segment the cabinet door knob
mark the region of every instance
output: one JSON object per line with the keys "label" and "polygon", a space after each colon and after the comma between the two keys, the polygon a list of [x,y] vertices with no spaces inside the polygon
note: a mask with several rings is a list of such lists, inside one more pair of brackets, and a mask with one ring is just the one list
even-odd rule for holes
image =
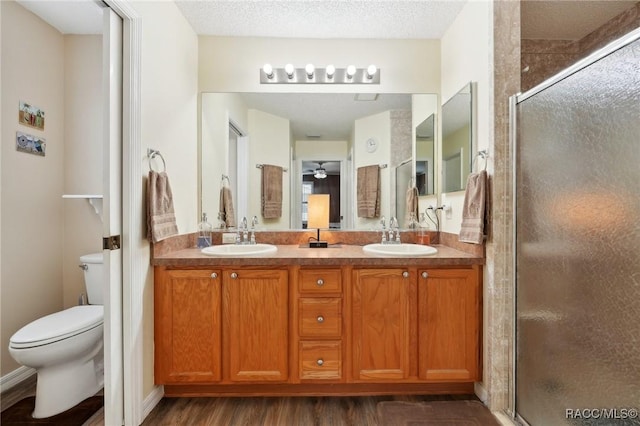
{"label": "cabinet door knob", "polygon": [[324,321],[324,317],[321,315],[320,314],[317,318],[317,322],[319,323],[323,323]]}
{"label": "cabinet door knob", "polygon": [[428,278],[428,274],[425,270],[425,272],[422,272],[422,278],[426,278],[424,279]]}
{"label": "cabinet door knob", "polygon": [[318,366],[322,366],[324,363],[323,359],[318,359],[316,363],[317,363]]}
{"label": "cabinet door knob", "polygon": [[323,286],[324,284],[324,280],[320,278],[320,279],[317,280],[317,285],[319,286]]}
{"label": "cabinet door knob", "polygon": [[409,272],[405,271],[402,273],[402,275],[404,278],[408,278],[409,276]]}
{"label": "cabinet door knob", "polygon": [[211,278],[213,279],[217,279],[218,278],[218,274],[215,272],[211,274]]}
{"label": "cabinet door knob", "polygon": [[234,272],[230,274],[230,276],[232,279],[236,279],[238,276],[238,274]]}

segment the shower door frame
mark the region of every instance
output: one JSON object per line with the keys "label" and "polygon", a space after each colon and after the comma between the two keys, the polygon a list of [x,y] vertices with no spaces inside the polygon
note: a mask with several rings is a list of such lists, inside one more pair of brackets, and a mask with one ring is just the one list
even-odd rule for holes
{"label": "shower door frame", "polygon": [[518,149],[517,128],[517,105],[572,75],[578,72],[620,49],[640,39],[640,28],[638,28],[610,43],[538,85],[525,92],[514,95],[509,98],[509,137],[512,150],[512,186],[514,193],[512,201],[513,245],[513,252],[512,265],[514,273],[512,307],[513,316],[512,329],[512,358],[510,388],[510,407],[512,419],[523,425],[529,425],[519,414],[516,406],[517,362],[517,277],[517,223],[516,219],[517,205],[517,175],[516,171]]}

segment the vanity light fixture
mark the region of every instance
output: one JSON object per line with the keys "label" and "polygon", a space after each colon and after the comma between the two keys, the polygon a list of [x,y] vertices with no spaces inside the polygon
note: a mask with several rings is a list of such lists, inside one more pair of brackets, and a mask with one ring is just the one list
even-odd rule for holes
{"label": "vanity light fixture", "polygon": [[333,64],[329,65],[325,68],[316,68],[313,64],[309,63],[303,68],[296,68],[293,64],[289,63],[283,68],[277,68],[273,67],[269,64],[265,64],[260,70],[260,84],[312,84],[316,83],[321,84],[380,84],[380,70],[374,65],[370,65],[366,68],[358,68],[354,65],[350,65],[345,68],[336,68]]}
{"label": "vanity light fixture", "polygon": [[287,75],[288,79],[293,79],[295,72],[295,70],[292,64],[286,64],[284,69]]}
{"label": "vanity light fixture", "polygon": [[347,68],[347,78],[350,80],[352,80],[355,75],[356,71],[356,67],[352,65],[349,65]]}
{"label": "vanity light fixture", "polygon": [[305,68],[305,71],[308,79],[313,79],[314,75],[314,72],[315,68],[313,64],[307,64]]}
{"label": "vanity light fixture", "polygon": [[268,63],[263,66],[262,70],[268,79],[272,79],[274,77],[273,68],[270,64],[269,65]]}
{"label": "vanity light fixture", "polygon": [[367,68],[367,77],[368,79],[372,79],[375,75],[377,72],[377,68],[376,66],[372,64]]}

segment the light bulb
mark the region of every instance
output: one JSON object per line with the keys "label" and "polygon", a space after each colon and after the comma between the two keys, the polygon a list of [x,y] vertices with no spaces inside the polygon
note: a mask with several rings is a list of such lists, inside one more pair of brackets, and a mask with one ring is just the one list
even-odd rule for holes
{"label": "light bulb", "polygon": [[269,79],[273,78],[274,74],[273,73],[273,69],[271,65],[267,63],[267,64],[264,65],[262,69],[264,73]]}
{"label": "light bulb", "polygon": [[288,76],[290,79],[293,78],[294,74],[294,68],[292,64],[286,64],[285,67],[285,71]]}
{"label": "light bulb", "polygon": [[377,67],[376,66],[372,64],[367,68],[367,77],[370,79],[372,79],[374,75],[375,75],[377,71]]}
{"label": "light bulb", "polygon": [[352,79],[356,72],[356,67],[352,65],[349,65],[347,68],[347,77],[350,79]]}
{"label": "light bulb", "polygon": [[335,66],[333,65],[328,65],[326,68],[326,72],[327,78],[332,79],[335,73]]}
{"label": "light bulb", "polygon": [[313,78],[315,68],[313,64],[307,64],[305,68],[306,73],[308,78],[310,79]]}

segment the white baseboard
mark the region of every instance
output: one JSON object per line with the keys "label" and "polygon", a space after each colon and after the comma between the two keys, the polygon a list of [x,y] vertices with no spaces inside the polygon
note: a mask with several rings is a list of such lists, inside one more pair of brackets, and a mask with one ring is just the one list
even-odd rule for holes
{"label": "white baseboard", "polygon": [[25,380],[29,378],[36,373],[35,369],[23,366],[22,366],[9,373],[4,376],[0,377],[0,392],[4,392],[9,389],[15,386]]}
{"label": "white baseboard", "polygon": [[487,405],[488,399],[488,393],[482,382],[475,382],[474,385],[474,392],[479,399],[486,405]]}
{"label": "white baseboard", "polygon": [[164,395],[164,386],[156,386],[150,394],[144,399],[143,404],[143,418],[141,419],[141,423],[144,420],[160,401]]}
{"label": "white baseboard", "polygon": [[518,426],[519,424],[506,414],[503,412],[492,412],[492,413],[496,419],[500,422],[502,426]]}

